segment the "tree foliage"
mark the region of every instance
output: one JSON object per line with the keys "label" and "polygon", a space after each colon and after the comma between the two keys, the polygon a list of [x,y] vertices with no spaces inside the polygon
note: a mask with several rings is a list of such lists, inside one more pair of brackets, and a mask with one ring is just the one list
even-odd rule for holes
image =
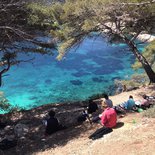
{"label": "tree foliage", "polygon": [[4,96],[2,92],[0,92],[0,110],[8,110],[10,107],[10,105],[8,101]]}
{"label": "tree foliage", "polygon": [[56,37],[58,37],[61,42],[58,48],[59,55],[57,59],[61,59],[68,50],[73,46],[80,43],[85,37],[96,31],[101,33],[99,34],[105,36],[111,40],[116,40],[120,39],[128,45],[135,56],[142,65],[148,76],[151,82],[155,82],[155,74],[151,67],[143,55],[139,51],[135,42],[139,34],[144,33],[150,33],[154,32],[155,28],[155,0],[112,0],[66,0],[66,3],[58,3],[52,4],[50,8],[51,10],[48,15],[50,15],[53,22],[56,26],[54,30],[51,30],[51,34]]}
{"label": "tree foliage", "polygon": [[[115,32],[109,33],[111,38],[117,37],[121,33],[128,36],[130,33],[130,36],[134,41],[139,33],[144,32],[149,33],[154,30],[155,18],[155,6],[154,1],[138,0],[129,0],[125,1],[121,0],[84,0],[82,1],[78,0],[74,1],[70,0],[67,0],[66,3],[55,3],[50,7],[44,6],[40,9],[37,7],[32,7],[36,14],[37,18],[41,19],[36,12],[38,9],[43,13],[45,12],[40,10],[44,10],[48,11],[47,12],[44,17],[52,20],[55,25],[55,30],[51,29],[51,34],[60,39],[62,43],[59,48],[60,57],[63,56],[67,48],[70,48],[73,44],[78,42],[86,36],[91,32],[98,31],[110,31],[111,28],[115,29]],[[47,23],[42,20],[42,25]]]}
{"label": "tree foliage", "polygon": [[[66,49],[82,39],[91,32],[98,31],[110,31],[111,27],[116,31],[110,34],[115,36],[120,35],[120,32],[125,35],[129,35],[133,37],[132,39],[134,40],[137,34],[144,32],[149,32],[153,30],[154,26],[154,18],[155,16],[154,11],[155,7],[154,2],[152,5],[149,0],[149,6],[144,0],[138,1],[134,0],[132,1],[123,1],[125,2],[119,0],[115,1],[111,0],[112,1],[102,0],[82,0],[84,1],[76,0],[77,1],[68,0],[65,4],[59,3],[55,3],[57,4],[52,5],[52,16],[56,25],[58,26],[56,30],[52,31],[52,35],[54,35],[63,41],[61,45],[59,50],[60,54],[64,53]],[[54,17],[53,15],[58,15]]]}
{"label": "tree foliage", "polygon": [[[0,85],[1,87],[1,83],[2,75],[10,69],[11,65],[13,65],[22,62],[20,61],[25,62],[25,60],[18,60],[17,55],[18,57],[18,53],[24,52],[27,53],[31,52],[35,52],[43,54],[52,54],[52,50],[48,50],[50,47],[50,49],[55,47],[53,41],[47,42],[49,43],[40,41],[37,39],[36,30],[40,30],[41,27],[36,27],[36,25],[31,24],[28,20],[31,14],[31,10],[28,6],[31,1],[29,0],[28,1],[24,0],[1,0],[0,3],[0,57],[1,55],[0,65],[2,68],[0,72]],[[29,45],[26,44],[29,43]],[[26,62],[28,61],[27,59]]]}
{"label": "tree foliage", "polygon": [[[155,71],[155,41],[153,41],[144,49],[143,54],[147,59],[149,63]],[[142,67],[142,66],[139,61],[136,61],[132,67],[135,69],[143,68]]]}

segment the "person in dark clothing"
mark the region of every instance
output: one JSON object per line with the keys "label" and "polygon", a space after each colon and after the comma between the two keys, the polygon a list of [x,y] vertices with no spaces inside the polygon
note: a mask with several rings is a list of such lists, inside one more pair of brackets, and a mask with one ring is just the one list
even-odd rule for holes
{"label": "person in dark clothing", "polygon": [[77,119],[78,124],[79,123],[82,123],[88,119],[88,120],[90,123],[91,125],[92,122],[90,117],[92,117],[89,115],[97,111],[98,109],[98,105],[94,102],[91,100],[89,100],[88,103],[89,103],[88,106],[84,107],[85,108],[82,113]]}
{"label": "person in dark clothing", "polygon": [[88,114],[92,114],[92,113],[97,111],[98,109],[98,105],[94,102],[91,100],[89,100],[89,103],[87,111],[88,111]]}
{"label": "person in dark clothing", "polygon": [[45,135],[50,135],[58,131],[66,128],[67,127],[60,125],[62,124],[59,124],[58,120],[55,116],[55,112],[51,110],[49,113],[49,117],[51,117],[45,121],[46,128],[45,133]]}

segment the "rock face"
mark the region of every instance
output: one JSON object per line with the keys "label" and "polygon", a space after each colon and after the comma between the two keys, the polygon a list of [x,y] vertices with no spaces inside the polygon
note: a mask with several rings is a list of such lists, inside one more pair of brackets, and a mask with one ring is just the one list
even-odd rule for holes
{"label": "rock face", "polygon": [[16,136],[21,137],[27,134],[29,130],[29,127],[28,129],[27,125],[19,123],[20,124],[18,124],[14,127],[14,131],[15,135],[18,135]]}
{"label": "rock face", "polygon": [[155,36],[148,34],[139,34],[137,38],[138,39],[145,42],[146,40],[146,42],[150,42],[154,40],[155,40]]}

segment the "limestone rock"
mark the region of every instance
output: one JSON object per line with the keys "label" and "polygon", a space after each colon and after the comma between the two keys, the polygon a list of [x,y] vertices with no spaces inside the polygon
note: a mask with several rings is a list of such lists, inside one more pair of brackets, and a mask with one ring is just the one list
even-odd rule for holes
{"label": "limestone rock", "polygon": [[24,124],[19,123],[14,127],[14,131],[15,135],[18,135],[16,136],[21,137],[25,135],[29,132],[29,130],[28,126]]}

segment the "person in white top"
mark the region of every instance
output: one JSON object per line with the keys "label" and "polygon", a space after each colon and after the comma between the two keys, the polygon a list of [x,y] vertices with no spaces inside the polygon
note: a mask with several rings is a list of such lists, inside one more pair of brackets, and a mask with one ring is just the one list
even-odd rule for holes
{"label": "person in white top", "polygon": [[103,103],[106,103],[108,107],[112,108],[113,107],[113,103],[112,100],[110,100],[107,94],[104,95],[105,101],[104,99]]}

